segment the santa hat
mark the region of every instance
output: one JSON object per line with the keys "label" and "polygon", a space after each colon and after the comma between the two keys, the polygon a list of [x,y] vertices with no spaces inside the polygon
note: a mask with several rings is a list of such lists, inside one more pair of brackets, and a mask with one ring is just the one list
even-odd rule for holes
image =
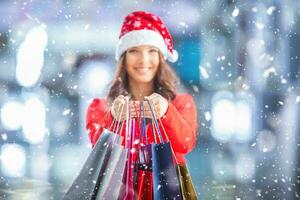
{"label": "santa hat", "polygon": [[116,48],[116,60],[119,60],[120,57],[128,48],[141,45],[151,45],[157,47],[161,52],[165,59],[171,62],[176,62],[178,58],[178,53],[173,47],[173,42],[172,37],[167,28],[164,24],[159,17],[151,13],[142,11],[137,11],[131,13],[125,17],[119,37],[119,41]]}

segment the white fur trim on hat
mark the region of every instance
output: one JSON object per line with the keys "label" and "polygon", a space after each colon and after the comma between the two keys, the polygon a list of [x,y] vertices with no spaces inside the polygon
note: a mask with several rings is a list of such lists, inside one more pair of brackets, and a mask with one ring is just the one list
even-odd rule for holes
{"label": "white fur trim on hat", "polygon": [[160,50],[163,55],[165,59],[169,60],[171,62],[176,62],[177,58],[178,58],[178,54],[176,50],[173,50],[173,53],[169,52],[166,44],[165,43],[163,38],[158,32],[150,30],[137,30],[135,31],[131,31],[127,33],[122,37],[119,40],[118,44],[116,48],[116,52],[115,56],[116,60],[119,60],[120,56],[129,48],[136,46],[143,45],[151,45],[156,47]]}

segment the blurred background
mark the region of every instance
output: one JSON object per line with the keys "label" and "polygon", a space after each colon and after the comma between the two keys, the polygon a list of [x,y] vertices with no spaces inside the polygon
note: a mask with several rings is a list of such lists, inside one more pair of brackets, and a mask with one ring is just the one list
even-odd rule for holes
{"label": "blurred background", "polygon": [[60,199],[75,178],[91,149],[85,126],[85,116],[87,107],[93,98],[106,96],[115,67],[114,52],[123,18],[131,11],[144,10],[158,14],[167,25],[174,38],[175,48],[179,53],[179,61],[172,66],[181,78],[180,90],[192,94],[197,104],[199,128],[196,148],[187,157],[189,168],[197,191],[201,199],[239,200],[270,199],[299,199],[300,164],[299,117],[300,92],[299,88],[300,54],[300,2],[292,0],[192,0],[188,1],[168,0],[92,0],[18,1],[0,0],[0,163],[0,199],[24,200],[47,199]]}

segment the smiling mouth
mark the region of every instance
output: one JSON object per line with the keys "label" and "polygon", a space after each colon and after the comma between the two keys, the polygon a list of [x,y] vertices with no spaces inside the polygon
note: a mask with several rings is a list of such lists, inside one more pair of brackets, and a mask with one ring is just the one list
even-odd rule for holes
{"label": "smiling mouth", "polygon": [[152,69],[148,67],[139,67],[134,69],[141,72],[144,72]]}

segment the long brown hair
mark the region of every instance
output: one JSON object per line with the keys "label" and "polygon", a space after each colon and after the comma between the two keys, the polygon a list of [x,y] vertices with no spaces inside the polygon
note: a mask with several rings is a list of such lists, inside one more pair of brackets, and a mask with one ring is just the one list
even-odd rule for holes
{"label": "long brown hair", "polygon": [[[175,98],[177,85],[179,83],[179,79],[168,63],[166,62],[161,53],[159,53],[160,55],[160,61],[157,73],[154,78],[154,91],[169,100],[173,100]],[[125,96],[129,94],[129,82],[125,64],[126,58],[126,51],[120,58],[118,62],[117,62],[115,74],[108,94],[108,99],[110,103],[117,97],[120,95],[124,95]]]}

